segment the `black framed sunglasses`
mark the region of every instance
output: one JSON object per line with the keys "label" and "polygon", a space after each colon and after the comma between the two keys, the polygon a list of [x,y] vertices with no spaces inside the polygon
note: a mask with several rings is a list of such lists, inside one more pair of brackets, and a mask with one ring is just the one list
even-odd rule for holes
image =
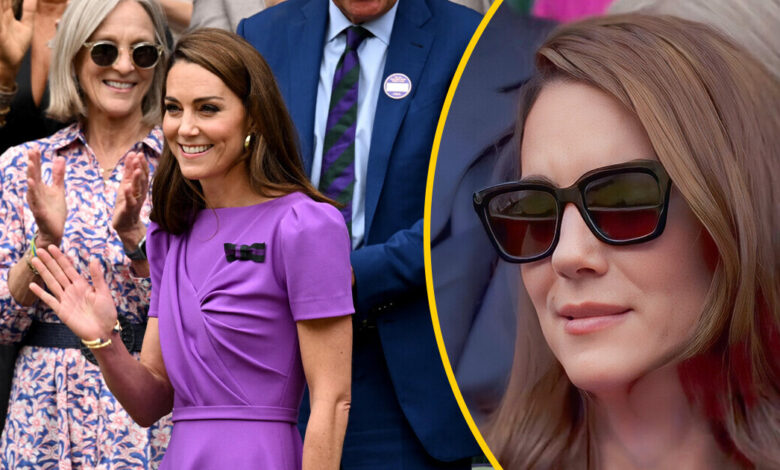
{"label": "black framed sunglasses", "polygon": [[532,262],[551,255],[559,239],[562,216],[566,203],[574,204],[589,228],[599,240],[612,245],[625,245],[645,242],[660,236],[665,227],[671,183],[670,179],[660,162],[653,160],[637,160],[608,166],[587,172],[570,187],[559,188],[543,181],[521,181],[499,184],[474,193],[473,204],[491,241],[503,259],[515,263]]}
{"label": "black framed sunglasses", "polygon": [[[130,57],[133,64],[140,69],[148,69],[154,67],[161,57],[164,46],[145,42],[130,45]],[[97,41],[95,42],[87,42],[82,46],[89,48],[91,60],[97,65],[101,67],[107,67],[113,65],[119,57],[119,46],[110,41]]]}

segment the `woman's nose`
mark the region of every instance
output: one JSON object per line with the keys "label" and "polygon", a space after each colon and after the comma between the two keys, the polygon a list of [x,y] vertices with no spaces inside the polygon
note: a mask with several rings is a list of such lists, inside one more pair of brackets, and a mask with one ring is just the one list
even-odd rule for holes
{"label": "woman's nose", "polygon": [[131,58],[131,52],[128,48],[120,47],[118,51],[118,55],[113,65],[112,65],[114,69],[123,74],[128,74],[134,70],[135,66]]}
{"label": "woman's nose", "polygon": [[568,278],[574,278],[591,275],[600,275],[606,272],[608,266],[604,250],[610,248],[606,244],[600,241],[592,232],[578,210],[573,204],[569,203],[564,208],[561,223],[558,242],[552,254],[552,267],[558,275]]}
{"label": "woman's nose", "polygon": [[199,132],[196,121],[194,118],[193,114],[183,110],[179,124],[178,133],[183,136],[190,136],[197,135]]}

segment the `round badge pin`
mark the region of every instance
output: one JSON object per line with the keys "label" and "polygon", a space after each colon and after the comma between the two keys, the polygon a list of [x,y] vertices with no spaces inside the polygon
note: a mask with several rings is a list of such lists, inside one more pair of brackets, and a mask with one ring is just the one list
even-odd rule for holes
{"label": "round badge pin", "polygon": [[384,82],[384,92],[390,98],[398,100],[408,96],[412,88],[411,80],[405,74],[399,73],[393,73],[386,78]]}

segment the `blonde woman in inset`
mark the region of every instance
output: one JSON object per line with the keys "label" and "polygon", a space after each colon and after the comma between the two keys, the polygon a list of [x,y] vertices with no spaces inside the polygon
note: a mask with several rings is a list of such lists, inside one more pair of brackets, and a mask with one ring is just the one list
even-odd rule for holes
{"label": "blonde woman in inset", "polygon": [[513,373],[505,395],[486,432],[488,444],[506,469],[680,469],[780,468],[780,329],[779,325],[780,175],[780,83],[760,64],[710,27],[671,17],[616,15],[564,26],[552,35],[537,53],[537,75],[525,86],[519,123],[521,179],[476,192],[475,207],[502,258],[517,263],[537,315],[520,316]]}

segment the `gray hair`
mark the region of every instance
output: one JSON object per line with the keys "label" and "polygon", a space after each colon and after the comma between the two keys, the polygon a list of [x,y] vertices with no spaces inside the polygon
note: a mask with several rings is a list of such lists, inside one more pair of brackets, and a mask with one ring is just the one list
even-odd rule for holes
{"label": "gray hair", "polygon": [[776,0],[616,0],[609,8],[608,13],[637,13],[670,15],[693,21],[704,23],[717,29],[749,52],[777,77],[780,77],[780,34],[777,34],[777,26],[780,22],[780,3]]}
{"label": "gray hair", "polygon": [[149,16],[153,23],[156,42],[164,46],[163,55],[157,63],[151,85],[142,102],[143,122],[152,125],[158,124],[160,119],[161,92],[165,71],[165,63],[169,53],[169,46],[166,37],[167,21],[164,13],[157,0],[73,0],[66,9],[59,24],[52,46],[52,59],[49,76],[50,102],[47,113],[51,118],[65,122],[88,116],[77,80],[74,64],[75,60],[83,45],[111,12],[121,1],[134,1],[141,5]]}

